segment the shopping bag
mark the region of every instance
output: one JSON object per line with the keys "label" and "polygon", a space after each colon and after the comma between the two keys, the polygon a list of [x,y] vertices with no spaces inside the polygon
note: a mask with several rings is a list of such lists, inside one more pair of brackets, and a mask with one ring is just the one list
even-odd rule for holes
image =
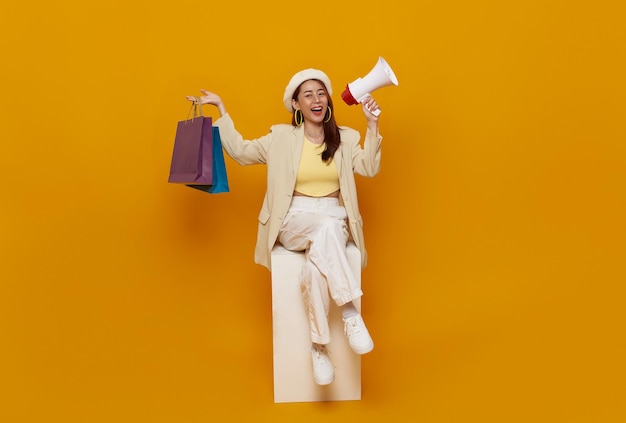
{"label": "shopping bag", "polygon": [[212,184],[187,184],[187,186],[210,193],[222,193],[229,192],[229,187],[224,157],[219,129],[218,127],[212,126]]}
{"label": "shopping bag", "polygon": [[[203,116],[201,106],[195,103],[191,107],[186,120],[178,122],[174,144],[168,182],[182,184],[210,193],[229,192],[223,153],[219,132],[219,128],[212,126],[212,118]],[[189,120],[189,115],[193,109],[193,117]]]}

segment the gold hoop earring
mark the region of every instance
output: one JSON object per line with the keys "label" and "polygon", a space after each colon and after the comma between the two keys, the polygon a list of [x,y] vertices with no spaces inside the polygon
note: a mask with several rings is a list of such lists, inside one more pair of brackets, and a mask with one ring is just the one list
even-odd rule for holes
{"label": "gold hoop earring", "polygon": [[294,111],[294,120],[296,124],[298,127],[302,125],[304,119],[301,110],[298,109]]}
{"label": "gold hoop earring", "polygon": [[332,114],[332,110],[329,106],[327,109],[327,112],[328,116],[324,121],[325,123],[329,122],[331,120]]}

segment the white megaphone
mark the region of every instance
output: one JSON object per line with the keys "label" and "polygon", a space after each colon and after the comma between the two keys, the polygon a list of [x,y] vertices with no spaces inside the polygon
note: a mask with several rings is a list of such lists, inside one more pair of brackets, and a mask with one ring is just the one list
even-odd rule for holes
{"label": "white megaphone", "polygon": [[[358,78],[351,83],[347,84],[346,88],[342,94],[342,98],[347,105],[354,105],[360,103],[374,91],[385,86],[393,85],[398,86],[398,81],[393,71],[386,61],[380,56],[378,61],[372,70],[364,78]],[[380,109],[371,112],[377,117],[380,113]]]}

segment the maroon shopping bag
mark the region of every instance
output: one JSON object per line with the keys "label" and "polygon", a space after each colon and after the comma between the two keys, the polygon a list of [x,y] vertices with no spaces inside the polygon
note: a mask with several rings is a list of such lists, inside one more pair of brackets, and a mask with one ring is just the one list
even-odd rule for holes
{"label": "maroon shopping bag", "polygon": [[168,182],[173,183],[200,185],[213,185],[213,137],[212,118],[203,116],[201,106],[194,103],[192,107],[194,116],[185,120],[178,122],[177,126]]}

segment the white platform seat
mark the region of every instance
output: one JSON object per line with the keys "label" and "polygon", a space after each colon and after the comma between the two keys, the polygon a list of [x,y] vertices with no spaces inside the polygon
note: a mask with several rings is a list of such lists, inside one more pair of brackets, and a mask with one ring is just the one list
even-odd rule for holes
{"label": "white platform seat", "polygon": [[[272,251],[272,273],[273,353],[274,387],[274,403],[357,400],[361,400],[361,357],[351,350],[343,333],[343,323],[339,309],[331,299],[330,313],[331,343],[327,346],[335,369],[335,381],[329,385],[321,386],[314,383],[310,353],[311,343],[309,325],[302,297],[299,280],[299,272],[305,260],[303,252],[292,252],[277,244]],[[360,251],[351,241],[348,245],[349,260],[359,283],[361,278]],[[358,299],[354,304],[360,311],[360,303]]]}

